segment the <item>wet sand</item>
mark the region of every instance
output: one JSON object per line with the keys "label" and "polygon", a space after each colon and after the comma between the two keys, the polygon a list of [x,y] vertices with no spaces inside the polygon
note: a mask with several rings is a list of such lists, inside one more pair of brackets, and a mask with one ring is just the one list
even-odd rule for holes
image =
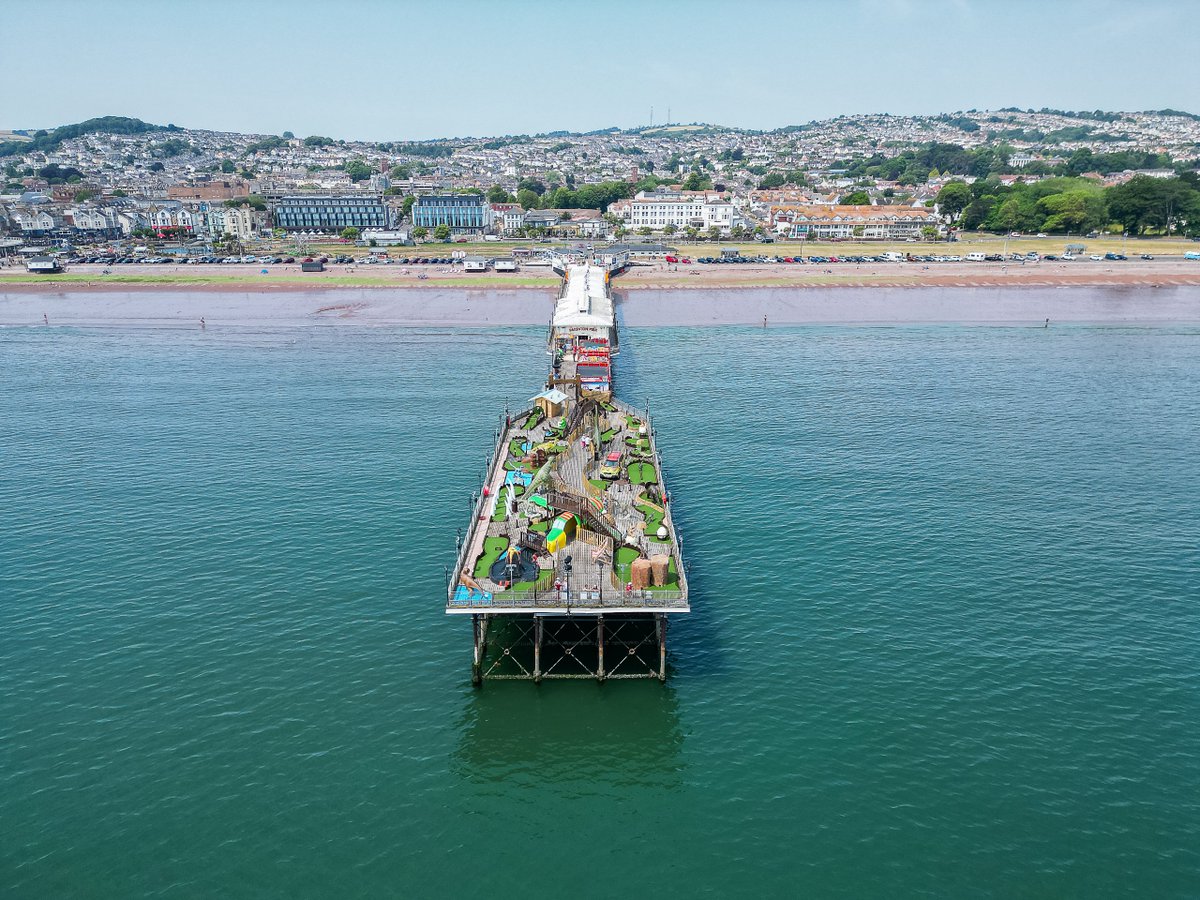
{"label": "wet sand", "polygon": [[1200,323],[1200,287],[1095,286],[979,287],[844,287],[833,290],[774,288],[710,290],[617,291],[620,323],[630,327],[653,325],[746,325],[778,324],[1044,324],[1047,318],[1054,323],[1145,324]]}
{"label": "wet sand", "polygon": [[88,290],[17,292],[0,289],[0,325],[43,325],[46,317],[51,325],[96,326],[121,325],[153,327],[170,326],[198,327],[202,317],[207,325],[266,326],[300,326],[330,324],[446,326],[491,324],[496,325],[545,325],[553,308],[553,292],[521,290],[466,291],[451,289],[336,289],[320,291],[220,291],[160,287],[156,290]]}
{"label": "wet sand", "polygon": [[[894,324],[917,323],[1007,324],[1082,323],[1141,324],[1200,323],[1200,286],[1103,286],[957,287],[929,286],[925,288],[843,286],[836,290],[789,287],[772,288],[628,289],[622,283],[616,291],[619,321],[629,327],[665,325],[749,325],[776,324]],[[331,325],[384,326],[545,326],[553,307],[554,290],[374,289],[339,289],[320,291],[199,291],[181,288],[127,291],[49,290],[35,292],[0,290],[0,326],[50,326],[199,327],[203,317],[206,327],[282,327]]]}

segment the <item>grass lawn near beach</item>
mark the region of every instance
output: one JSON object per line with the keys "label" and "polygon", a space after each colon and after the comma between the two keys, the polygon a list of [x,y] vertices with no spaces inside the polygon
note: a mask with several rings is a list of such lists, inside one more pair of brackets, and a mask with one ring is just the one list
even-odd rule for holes
{"label": "grass lawn near beach", "polygon": [[[689,259],[720,255],[721,249],[736,249],[743,255],[789,256],[876,255],[886,252],[929,254],[947,254],[973,252],[1003,252],[1006,245],[1008,252],[1062,253],[1067,243],[1083,243],[1089,252],[1118,252],[1180,255],[1187,250],[1196,250],[1196,243],[1186,238],[1157,236],[1124,238],[1119,234],[1104,234],[1096,238],[1057,234],[1040,238],[1032,234],[1023,234],[1016,237],[980,232],[960,232],[957,242],[857,241],[822,241],[778,240],[772,243],[762,243],[751,240],[710,242],[704,241],[689,242],[683,234],[653,234],[645,240],[673,247]],[[489,258],[510,258],[514,248],[530,249],[537,253],[543,250],[564,249],[579,243],[591,243],[600,250],[606,242],[569,241],[546,244],[524,241],[471,241],[466,243],[435,244],[387,248],[393,259],[418,257],[433,258],[448,257],[455,250]],[[312,253],[327,255],[347,254],[366,257],[368,249],[336,244],[313,245]]]}

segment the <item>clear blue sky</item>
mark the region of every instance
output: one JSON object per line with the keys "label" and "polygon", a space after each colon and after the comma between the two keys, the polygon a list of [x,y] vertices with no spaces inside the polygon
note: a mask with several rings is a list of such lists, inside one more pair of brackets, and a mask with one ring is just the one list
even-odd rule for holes
{"label": "clear blue sky", "polygon": [[702,122],[763,129],[857,112],[928,113],[1001,106],[1120,109],[1181,108],[1200,113],[1200,55],[1194,47],[1197,8],[1168,0],[851,0],[812,2],[773,0],[464,0],[289,2],[262,0],[145,3],[140,0],[38,0],[4,5],[4,68],[8,84],[0,104],[0,128],[47,127],[112,113],[197,128],[387,140],[632,126],[654,121]]}

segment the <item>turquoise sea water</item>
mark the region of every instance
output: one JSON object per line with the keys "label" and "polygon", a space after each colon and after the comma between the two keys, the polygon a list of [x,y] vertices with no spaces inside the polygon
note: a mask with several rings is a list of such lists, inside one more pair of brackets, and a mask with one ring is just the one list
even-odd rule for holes
{"label": "turquoise sea water", "polygon": [[428,330],[338,328],[192,331],[29,329],[0,330],[0,897],[524,897],[528,896],[1197,897],[1200,886],[1200,333],[1195,328],[660,328],[627,330],[617,372],[623,398],[652,406],[692,570],[694,614],[674,624],[669,683],[469,684],[470,626],[443,615],[441,585],[505,397],[518,405],[534,392],[545,368],[544,329]]}

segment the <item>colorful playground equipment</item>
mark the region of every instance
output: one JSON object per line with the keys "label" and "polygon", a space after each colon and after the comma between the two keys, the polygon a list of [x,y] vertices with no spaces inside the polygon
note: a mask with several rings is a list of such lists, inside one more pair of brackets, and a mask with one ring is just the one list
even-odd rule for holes
{"label": "colorful playground equipment", "polygon": [[571,514],[562,514],[555,518],[551,525],[546,538],[546,548],[547,552],[553,553],[564,548],[570,540],[574,538],[578,522],[577,516]]}
{"label": "colorful playground equipment", "polygon": [[499,587],[503,589],[511,588],[514,583],[536,580],[538,568],[531,550],[510,545],[491,566],[489,572],[489,578]]}

